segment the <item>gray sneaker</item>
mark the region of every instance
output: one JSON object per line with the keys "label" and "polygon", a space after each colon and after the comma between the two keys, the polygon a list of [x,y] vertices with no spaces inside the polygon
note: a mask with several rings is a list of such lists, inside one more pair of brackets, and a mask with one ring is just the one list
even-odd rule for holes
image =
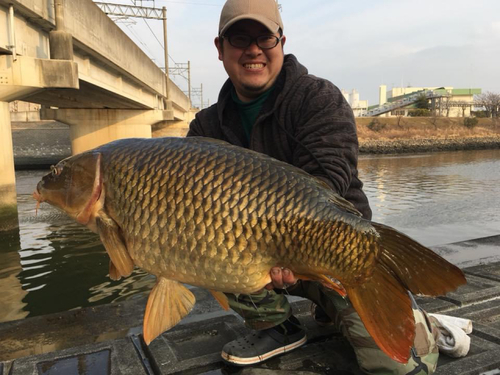
{"label": "gray sneaker", "polygon": [[296,333],[284,334],[275,328],[272,328],[260,331],[255,331],[245,336],[230,342],[226,344],[223,348],[221,355],[224,361],[232,365],[241,366],[246,366],[262,362],[275,356],[280,355],[298,348],[307,342],[307,338],[304,330],[300,329]]}

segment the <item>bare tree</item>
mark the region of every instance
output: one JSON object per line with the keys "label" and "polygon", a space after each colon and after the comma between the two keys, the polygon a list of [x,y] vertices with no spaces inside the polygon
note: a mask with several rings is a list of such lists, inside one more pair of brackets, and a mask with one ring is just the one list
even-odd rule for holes
{"label": "bare tree", "polygon": [[437,124],[439,117],[439,116],[436,110],[434,110],[433,112],[432,110],[430,117],[428,118],[429,122],[433,125],[435,130],[439,129],[438,128]]}
{"label": "bare tree", "polygon": [[479,107],[484,107],[489,116],[493,118],[497,118],[500,117],[500,94],[491,92],[486,92],[476,96],[474,100],[474,104]]}
{"label": "bare tree", "polygon": [[397,115],[397,125],[398,127],[403,129],[404,127],[405,122],[404,121],[404,116],[402,115]]}
{"label": "bare tree", "polygon": [[462,117],[465,117],[465,113],[466,109],[471,108],[472,105],[473,104],[465,101],[455,101],[450,104],[454,107],[458,107],[462,109]]}
{"label": "bare tree", "polygon": [[449,117],[450,111],[453,105],[452,106],[453,102],[451,100],[450,102],[450,97],[444,97],[439,99],[442,99],[439,101],[440,111],[444,112],[446,117]]}

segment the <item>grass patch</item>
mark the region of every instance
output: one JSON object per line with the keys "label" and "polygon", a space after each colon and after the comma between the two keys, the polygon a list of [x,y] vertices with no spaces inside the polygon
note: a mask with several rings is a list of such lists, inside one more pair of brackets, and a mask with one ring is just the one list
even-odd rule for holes
{"label": "grass patch", "polygon": [[[500,136],[500,121],[494,121],[490,118],[475,118],[477,124],[470,128],[464,126],[464,118],[458,117],[454,118],[442,117],[406,117],[402,118],[394,117],[367,117],[363,118],[356,118],[358,137],[360,141],[378,140],[419,139],[474,138]],[[384,123],[384,127],[380,127],[377,123]],[[372,130],[377,127],[376,131]]]}

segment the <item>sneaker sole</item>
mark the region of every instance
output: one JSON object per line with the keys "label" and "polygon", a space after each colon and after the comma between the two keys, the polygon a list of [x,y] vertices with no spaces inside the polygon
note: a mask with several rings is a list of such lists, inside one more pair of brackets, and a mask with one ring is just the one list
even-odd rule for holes
{"label": "sneaker sole", "polygon": [[303,345],[307,342],[307,336],[304,336],[303,338],[289,345],[278,348],[259,356],[243,358],[242,357],[238,357],[228,354],[223,351],[221,354],[222,359],[230,364],[234,365],[243,366],[250,365],[262,362],[275,356],[289,352]]}

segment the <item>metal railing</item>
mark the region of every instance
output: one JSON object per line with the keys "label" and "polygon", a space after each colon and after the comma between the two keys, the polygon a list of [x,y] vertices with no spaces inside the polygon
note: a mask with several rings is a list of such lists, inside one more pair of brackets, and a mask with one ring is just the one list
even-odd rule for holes
{"label": "metal railing", "polygon": [[441,90],[429,90],[423,89],[407,95],[401,96],[401,98],[396,100],[392,102],[388,102],[376,107],[369,110],[361,116],[364,117],[369,117],[378,116],[396,109],[407,106],[414,103],[418,101],[420,97],[424,94],[426,98],[430,99],[442,97],[449,97],[450,94]]}

